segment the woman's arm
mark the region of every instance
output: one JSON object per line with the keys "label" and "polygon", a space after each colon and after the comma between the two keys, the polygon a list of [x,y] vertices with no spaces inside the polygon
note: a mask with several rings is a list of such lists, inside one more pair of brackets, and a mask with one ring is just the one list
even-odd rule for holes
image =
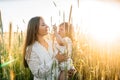
{"label": "woman's arm", "polygon": [[50,61],[46,63],[43,62],[42,64],[39,57],[34,50],[33,52],[32,50],[30,57],[31,58],[26,58],[28,65],[31,71],[36,78],[43,78],[51,74],[50,71],[51,73],[51,69],[53,61],[53,60]]}
{"label": "woman's arm", "polygon": [[65,61],[69,58],[67,54],[61,54],[61,52],[59,49],[58,50],[56,46],[55,48],[55,43],[52,45],[54,45],[53,49],[54,47],[54,58],[60,63]]}
{"label": "woman's arm", "polygon": [[60,62],[64,62],[65,61],[69,58],[67,54],[61,54],[58,52],[55,57],[58,61],[60,64]]}

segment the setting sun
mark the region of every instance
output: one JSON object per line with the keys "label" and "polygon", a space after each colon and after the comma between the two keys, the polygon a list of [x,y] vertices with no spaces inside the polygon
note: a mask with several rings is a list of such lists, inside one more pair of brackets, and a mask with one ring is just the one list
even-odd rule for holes
{"label": "setting sun", "polygon": [[88,34],[88,35],[92,36],[94,40],[101,42],[111,42],[117,39],[120,35],[120,23],[119,25],[120,17],[120,8],[119,4],[110,2],[92,1],[94,2],[90,1],[84,1],[86,2],[81,2],[81,4],[79,5],[81,5],[79,9],[76,9],[76,13],[75,11],[74,15],[79,15],[74,17],[74,21],[79,25],[82,30],[81,31]]}
{"label": "setting sun", "polygon": [[115,30],[114,26],[110,26],[106,27],[108,26],[102,26],[104,27],[100,26],[102,27],[98,28],[93,27],[93,30],[92,28],[90,32],[91,36],[93,36],[94,39],[100,42],[112,42],[116,40],[120,35],[119,36],[118,30],[120,29],[118,26]]}

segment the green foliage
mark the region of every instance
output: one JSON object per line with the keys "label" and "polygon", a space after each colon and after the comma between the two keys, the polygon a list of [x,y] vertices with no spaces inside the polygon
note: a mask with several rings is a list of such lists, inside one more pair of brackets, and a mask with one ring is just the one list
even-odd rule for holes
{"label": "green foliage", "polygon": [[23,37],[22,35],[17,33],[17,35],[13,37],[16,39],[14,39],[14,43],[12,43],[11,52],[11,56],[9,52],[11,51],[9,50],[8,50],[5,43],[3,44],[2,42],[0,45],[1,61],[0,69],[2,72],[0,74],[2,75],[0,80],[11,80],[11,71],[13,72],[12,76],[14,77],[14,80],[32,80],[33,78],[33,77],[29,69],[25,68],[24,67],[23,63],[22,59],[23,61],[22,51]]}

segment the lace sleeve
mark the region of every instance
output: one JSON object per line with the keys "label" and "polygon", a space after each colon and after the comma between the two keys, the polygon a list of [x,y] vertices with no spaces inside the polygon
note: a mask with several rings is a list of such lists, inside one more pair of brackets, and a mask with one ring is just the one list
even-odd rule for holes
{"label": "lace sleeve", "polygon": [[[51,74],[50,72],[52,71],[50,71],[51,69],[51,68],[53,61],[52,60],[46,63],[41,63],[40,58],[36,53],[35,51],[31,51],[31,53],[30,57],[26,57],[27,62],[30,69],[33,74],[36,78],[43,78]],[[29,51],[28,50],[28,52],[29,52]]]}

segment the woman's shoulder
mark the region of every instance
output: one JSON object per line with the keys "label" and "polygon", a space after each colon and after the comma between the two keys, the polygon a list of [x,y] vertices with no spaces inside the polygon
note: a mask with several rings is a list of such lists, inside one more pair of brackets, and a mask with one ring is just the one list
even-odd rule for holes
{"label": "woman's shoulder", "polygon": [[37,46],[38,46],[39,42],[37,41],[35,41],[32,45],[33,48]]}
{"label": "woman's shoulder", "polygon": [[28,59],[29,59],[32,54],[32,58],[34,55],[35,54],[36,55],[38,49],[37,48],[37,44],[39,43],[35,42],[34,43],[28,46],[27,45],[26,54],[25,58]]}
{"label": "woman's shoulder", "polygon": [[36,40],[35,42],[27,47],[27,50],[32,50],[32,51],[37,49],[37,48],[39,44]]}

